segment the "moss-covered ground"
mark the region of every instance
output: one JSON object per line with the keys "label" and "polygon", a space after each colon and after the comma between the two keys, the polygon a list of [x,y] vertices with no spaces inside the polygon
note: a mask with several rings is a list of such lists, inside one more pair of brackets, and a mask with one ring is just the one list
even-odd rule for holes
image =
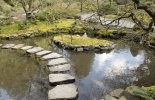
{"label": "moss-covered ground", "polygon": [[61,41],[65,43],[74,45],[83,46],[98,45],[104,45],[108,43],[109,43],[109,41],[101,39],[93,38],[87,38],[89,37],[85,38],[78,35],[72,35],[72,44],[71,41],[71,35],[58,35],[60,36],[56,36],[55,35],[54,40]]}
{"label": "moss-covered ground", "polygon": [[34,23],[29,23],[26,25],[24,25],[22,29],[19,29],[19,24],[17,23],[12,24],[8,25],[2,26],[0,30],[0,37],[13,36],[15,36],[21,34],[26,34],[28,32],[39,31],[39,35],[40,34],[47,32],[50,32],[48,33],[52,32],[55,28],[68,28],[72,26],[70,25],[74,23],[74,19],[61,19],[56,21],[55,21],[51,23],[46,21],[36,21],[34,25]]}

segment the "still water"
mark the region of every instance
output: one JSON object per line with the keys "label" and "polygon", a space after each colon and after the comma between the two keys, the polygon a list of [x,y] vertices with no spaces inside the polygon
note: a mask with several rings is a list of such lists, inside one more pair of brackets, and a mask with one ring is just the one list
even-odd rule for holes
{"label": "still water", "polygon": [[[86,52],[78,53],[61,49],[52,44],[50,38],[34,38],[36,39],[31,39],[20,41],[0,41],[0,43],[23,43],[27,45],[39,46],[44,48],[47,50],[51,50],[55,52],[59,53],[69,60],[73,67],[74,72],[76,77],[76,85],[78,86],[79,96],[78,100],[96,100],[100,99],[102,95],[104,95],[110,91],[117,88],[127,88],[125,87],[131,84],[141,86],[146,86],[155,85],[155,66],[154,68],[155,60],[155,54],[154,50],[148,49],[148,48],[132,42],[116,41],[117,47],[113,50],[107,53],[102,53]],[[25,56],[22,52],[18,51],[8,50],[0,50],[0,100],[45,100],[47,96],[47,92],[43,79],[47,80],[48,73],[44,70],[44,66],[40,65],[34,58]]]}

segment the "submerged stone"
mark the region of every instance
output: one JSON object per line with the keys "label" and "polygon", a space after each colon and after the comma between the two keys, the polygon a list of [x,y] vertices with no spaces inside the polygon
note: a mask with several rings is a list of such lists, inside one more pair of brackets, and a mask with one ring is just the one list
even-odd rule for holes
{"label": "submerged stone", "polygon": [[15,46],[11,48],[14,49],[19,49],[23,47],[25,45],[23,44],[17,44],[19,45],[15,45]]}
{"label": "submerged stone", "polygon": [[49,61],[48,60],[47,66],[52,66],[64,64],[68,62],[65,58],[59,58],[57,59],[53,59]]}
{"label": "submerged stone", "polygon": [[78,96],[77,88],[78,87],[73,84],[65,84],[63,85],[59,85],[52,89],[48,92],[48,100],[76,100]]}
{"label": "submerged stone", "polygon": [[38,52],[43,50],[43,48],[39,47],[35,47],[26,51],[28,52],[26,53],[30,53],[30,54]]}
{"label": "submerged stone", "polygon": [[27,50],[33,48],[33,46],[25,46],[20,49],[24,50]]}
{"label": "submerged stone", "polygon": [[36,56],[40,57],[50,53],[53,51],[49,51],[45,50],[43,51],[41,51],[37,53],[36,52]]}
{"label": "submerged stone", "polygon": [[47,55],[46,55],[42,57],[43,59],[44,60],[53,59],[62,57],[63,56],[57,53],[52,53]]}
{"label": "submerged stone", "polygon": [[71,83],[75,82],[75,77],[72,76],[68,74],[49,74],[49,81],[51,85],[57,85],[62,84]]}
{"label": "submerged stone", "polygon": [[69,64],[62,64],[64,65],[59,65],[51,67],[49,67],[49,71],[53,73],[62,72],[69,71],[71,67],[71,65]]}
{"label": "submerged stone", "polygon": [[14,44],[7,44],[1,47],[4,49],[8,49],[16,45]]}

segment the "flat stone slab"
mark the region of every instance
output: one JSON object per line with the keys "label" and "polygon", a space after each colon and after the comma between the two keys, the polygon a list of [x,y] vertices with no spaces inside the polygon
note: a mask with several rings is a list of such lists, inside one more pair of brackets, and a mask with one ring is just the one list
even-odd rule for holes
{"label": "flat stone slab", "polygon": [[30,54],[38,52],[43,50],[43,48],[39,47],[35,47],[31,49],[29,49],[28,48],[27,53],[31,53]]}
{"label": "flat stone slab", "polygon": [[58,85],[54,88],[49,91],[48,94],[48,100],[76,100],[78,96],[77,88],[78,87],[73,84],[65,84],[63,85]]}
{"label": "flat stone slab", "polygon": [[0,48],[2,45],[3,44],[0,44]]}
{"label": "flat stone slab", "polygon": [[53,51],[49,51],[46,50],[36,53],[36,56],[39,57],[43,56],[52,52]]}
{"label": "flat stone slab", "polygon": [[49,71],[53,73],[62,72],[69,71],[71,69],[71,65],[69,64],[62,64],[64,65],[59,65],[51,67],[49,67]]}
{"label": "flat stone slab", "polygon": [[64,64],[68,62],[65,58],[59,58],[57,59],[53,59],[49,61],[48,60],[47,66],[52,66]]}
{"label": "flat stone slab", "polygon": [[49,79],[50,85],[53,85],[51,86],[56,85],[64,84],[71,83],[75,82],[75,77],[72,76],[68,74],[49,74]]}
{"label": "flat stone slab", "polygon": [[57,53],[52,53],[47,55],[46,55],[42,57],[43,59],[44,60],[53,59],[62,57],[63,56]]}
{"label": "flat stone slab", "polygon": [[27,50],[33,48],[33,46],[25,46],[20,49],[24,50]]}
{"label": "flat stone slab", "polygon": [[14,49],[19,49],[23,47],[25,45],[23,44],[17,44],[19,45],[15,45],[15,46],[11,48]]}
{"label": "flat stone slab", "polygon": [[124,90],[122,89],[115,89],[117,90],[113,90],[110,94],[110,95],[119,99],[123,94]]}
{"label": "flat stone slab", "polygon": [[106,95],[104,99],[105,100],[119,100],[109,95]]}
{"label": "flat stone slab", "polygon": [[16,45],[14,44],[7,44],[1,47],[4,49],[8,49]]}

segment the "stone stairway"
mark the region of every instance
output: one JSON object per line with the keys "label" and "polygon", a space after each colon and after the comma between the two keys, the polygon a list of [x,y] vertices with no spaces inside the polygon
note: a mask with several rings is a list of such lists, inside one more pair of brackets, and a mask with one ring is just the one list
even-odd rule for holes
{"label": "stone stairway", "polygon": [[78,86],[74,85],[75,79],[75,77],[67,73],[64,73],[71,70],[71,66],[65,58],[63,58],[63,56],[59,54],[48,50],[44,50],[44,49],[40,47],[26,46],[23,44],[0,44],[1,49],[19,50],[25,51],[27,54],[32,55],[32,54],[41,59],[47,62],[47,65],[50,72],[49,77],[49,82],[52,87],[54,87],[54,88],[49,90],[48,93],[48,100],[76,100],[78,96],[77,87]]}

